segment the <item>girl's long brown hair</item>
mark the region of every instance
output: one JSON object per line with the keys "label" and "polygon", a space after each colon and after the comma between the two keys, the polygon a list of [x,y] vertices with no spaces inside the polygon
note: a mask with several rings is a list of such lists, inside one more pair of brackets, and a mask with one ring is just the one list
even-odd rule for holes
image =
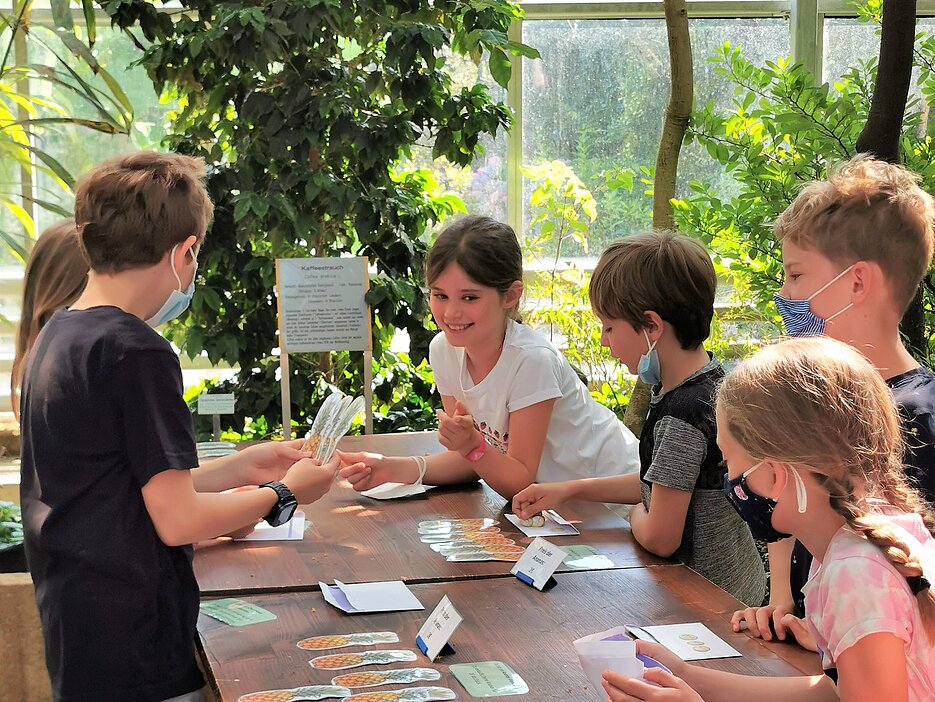
{"label": "girl's long brown hair", "polygon": [[[902,462],[903,448],[899,418],[890,390],[874,367],[852,347],[828,338],[790,339],[765,348],[743,362],[725,379],[717,395],[717,413],[729,432],[752,458],[806,466],[829,493],[831,506],[842,515],[850,528],[880,549],[900,574],[908,578],[923,575],[921,557],[881,519],[880,500],[905,513],[920,513],[930,532],[935,536],[935,518],[919,493],[907,480]],[[928,587],[916,595],[927,632],[935,640],[935,593]]]}
{"label": "girl's long brown hair", "polygon": [[26,359],[40,331],[55,311],[74,302],[86,286],[89,265],[81,253],[74,220],[64,220],[49,227],[39,236],[30,256],[25,270],[20,323],[17,331],[15,355],[11,375],[11,399],[15,415],[19,413],[18,391],[22,384]]}

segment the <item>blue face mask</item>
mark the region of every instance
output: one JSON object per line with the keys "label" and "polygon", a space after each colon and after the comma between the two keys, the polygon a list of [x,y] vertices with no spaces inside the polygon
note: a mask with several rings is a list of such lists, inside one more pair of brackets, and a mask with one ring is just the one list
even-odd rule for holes
{"label": "blue face mask", "polygon": [[[761,461],[734,479],[725,474],[724,479],[724,492],[739,515],[747,524],[754,539],[768,543],[772,543],[791,536],[775,529],[771,523],[772,514],[777,504],[775,500],[761,496],[748,489],[746,478],[765,462]],[[791,471],[795,481],[798,513],[805,513],[807,506],[807,496],[803,482],[797,471],[790,466],[786,469]]]}
{"label": "blue face mask", "polygon": [[648,347],[648,351],[640,357],[638,365],[637,374],[640,380],[650,386],[654,386],[661,382],[661,373],[658,355],[655,349],[656,343],[651,341],[645,329],[643,331]]}
{"label": "blue face mask", "polygon": [[774,302],[782,318],[786,334],[792,337],[819,336],[824,334],[825,324],[846,311],[852,307],[852,303],[825,319],[820,318],[811,311],[809,302],[852,269],[853,263],[806,299],[794,300],[782,296],[777,293],[773,295]]}
{"label": "blue face mask", "polygon": [[192,253],[195,264],[192,280],[187,289],[183,291],[180,277],[174,266],[174,253],[178,247],[178,243],[170,253],[170,259],[172,270],[178,285],[178,289],[172,290],[168,297],[162,306],[153,316],[146,320],[147,324],[154,328],[166,323],[176,318],[187,309],[192,299],[195,288],[195,277],[197,273],[197,260]]}

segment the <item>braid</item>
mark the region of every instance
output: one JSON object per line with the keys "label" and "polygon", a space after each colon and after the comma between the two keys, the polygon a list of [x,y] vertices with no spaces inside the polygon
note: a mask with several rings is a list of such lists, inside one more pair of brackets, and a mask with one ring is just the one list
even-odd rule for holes
{"label": "braid", "polygon": [[[912,550],[888,525],[851,498],[836,491],[831,494],[831,505],[844,519],[853,532],[861,536],[878,548],[902,576],[910,581],[926,631],[930,639],[935,640],[935,595],[924,578],[922,564],[918,557]],[[903,480],[905,491],[910,499],[915,491],[907,486]]]}

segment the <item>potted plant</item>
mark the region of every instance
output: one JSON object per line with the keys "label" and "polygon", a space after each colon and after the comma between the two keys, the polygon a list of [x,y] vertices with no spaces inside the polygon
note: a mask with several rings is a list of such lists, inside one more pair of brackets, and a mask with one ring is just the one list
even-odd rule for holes
{"label": "potted plant", "polygon": [[12,502],[0,501],[0,572],[25,572],[27,568],[23,540],[23,532],[21,514],[19,506]]}

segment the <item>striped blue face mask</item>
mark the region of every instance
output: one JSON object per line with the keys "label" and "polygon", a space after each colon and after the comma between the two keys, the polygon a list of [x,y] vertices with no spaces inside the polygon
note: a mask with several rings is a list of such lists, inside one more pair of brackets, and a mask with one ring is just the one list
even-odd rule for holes
{"label": "striped blue face mask", "polygon": [[817,316],[810,310],[810,301],[820,294],[852,269],[857,264],[852,264],[831,280],[805,299],[794,300],[784,297],[777,293],[773,295],[774,302],[782,318],[784,328],[787,335],[793,337],[819,336],[824,334],[826,323],[832,320],[852,307],[852,302],[837,312],[824,319]]}

